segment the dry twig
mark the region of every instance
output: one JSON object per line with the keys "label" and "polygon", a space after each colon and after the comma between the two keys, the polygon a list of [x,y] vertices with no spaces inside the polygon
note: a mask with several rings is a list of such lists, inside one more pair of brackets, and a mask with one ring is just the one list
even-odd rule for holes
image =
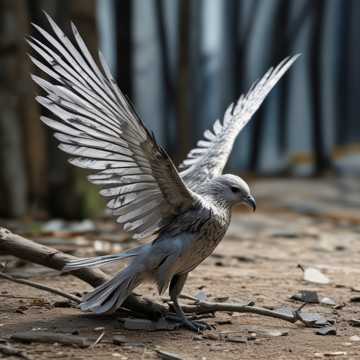
{"label": "dry twig", "polygon": [[223,303],[199,302],[194,305],[182,306],[183,310],[187,313],[194,313],[199,314],[212,313],[220,311],[226,312],[251,313],[280,319],[288,322],[295,323],[298,319],[297,315],[297,311],[294,311],[293,314],[289,314],[275,311],[264,308],[257,307],[253,305],[249,304]]}
{"label": "dry twig", "polygon": [[31,358],[24,352],[13,347],[8,344],[5,345],[1,344],[0,345],[0,354],[2,354],[6,356],[14,356],[21,358],[25,360],[31,360]]}
{"label": "dry twig", "polygon": [[105,335],[105,331],[103,331],[95,341],[94,343],[90,345],[90,348],[94,348],[97,344],[99,344]]}
{"label": "dry twig", "polygon": [[41,284],[26,280],[16,278],[8,274],[6,274],[2,272],[0,272],[0,278],[3,278],[16,283],[27,285],[31,287],[35,288],[52,293],[68,299],[73,301],[79,304],[81,301],[78,297],[68,293],[66,293],[58,289],[49,287]]}

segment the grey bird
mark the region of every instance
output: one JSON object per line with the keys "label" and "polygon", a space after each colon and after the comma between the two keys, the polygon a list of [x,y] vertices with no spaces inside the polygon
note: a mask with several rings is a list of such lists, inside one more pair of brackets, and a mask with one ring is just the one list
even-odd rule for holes
{"label": "grey bird", "polygon": [[129,232],[135,239],[156,235],[152,242],[119,254],[83,259],[69,262],[63,269],[68,271],[85,267],[94,267],[129,259],[129,265],[110,280],[84,296],[81,305],[81,310],[99,313],[110,313],[119,308],[130,293],[142,282],[151,281],[157,285],[160,295],[168,289],[177,316],[186,327],[196,331],[204,329],[206,324],[189,320],[180,307],[178,299],[189,273],[211,254],[225,235],[231,219],[231,209],[238,204],[245,204],[255,210],[256,204],[248,185],[238,176],[222,173],[237,136],[259,107],[272,88],[296,60],[298,55],[284,59],[277,67],[271,69],[258,81],[253,84],[248,93],[229,106],[222,121],[216,120],[212,130],[206,130],[203,137],[180,166],[180,173],[166,152],[156,141],[117,86],[101,53],[99,53],[100,67],[95,62],[75,26],[71,24],[75,42],[71,42],[53,20],[47,15],[53,34],[34,25],[43,38],[43,42],[31,36],[27,40],[38,57],[30,56],[32,62],[46,74],[46,79],[32,75],[33,80],[45,91],[46,96],[37,96],[37,101],[55,115],[55,119],[43,116],[41,120],[55,131],[54,137],[59,141],[59,148],[72,156],[68,162],[79,167],[94,170],[88,177],[89,181],[102,187],[100,194],[109,199],[107,205],[124,231]]}

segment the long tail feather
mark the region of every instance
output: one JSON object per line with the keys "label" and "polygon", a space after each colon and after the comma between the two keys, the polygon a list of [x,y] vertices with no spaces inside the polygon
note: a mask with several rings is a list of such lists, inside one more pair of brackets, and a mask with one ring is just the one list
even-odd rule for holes
{"label": "long tail feather", "polygon": [[140,281],[139,272],[135,271],[134,266],[130,265],[110,280],[84,296],[81,305],[81,311],[92,311],[98,314],[105,313],[111,313],[121,306],[134,288],[139,285]]}
{"label": "long tail feather", "polygon": [[134,249],[129,250],[129,251],[118,254],[109,255],[87,258],[78,260],[70,261],[64,266],[63,271],[71,271],[87,267],[96,267],[107,264],[120,261],[128,258],[133,257],[138,255],[141,248],[141,246]]}

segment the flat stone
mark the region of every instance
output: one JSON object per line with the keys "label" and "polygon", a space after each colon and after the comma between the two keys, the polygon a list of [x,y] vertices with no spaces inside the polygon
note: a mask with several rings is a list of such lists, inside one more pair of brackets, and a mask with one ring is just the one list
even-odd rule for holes
{"label": "flat stone", "polygon": [[315,333],[318,335],[326,336],[329,335],[336,335],[337,333],[336,328],[332,326],[324,326],[326,327],[322,327],[318,329],[317,329]]}

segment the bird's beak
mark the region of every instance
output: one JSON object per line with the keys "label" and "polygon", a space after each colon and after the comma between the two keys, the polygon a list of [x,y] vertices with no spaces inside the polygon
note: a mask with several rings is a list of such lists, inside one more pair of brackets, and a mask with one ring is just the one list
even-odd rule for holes
{"label": "bird's beak", "polygon": [[256,203],[255,199],[252,195],[248,195],[250,196],[246,197],[244,201],[246,205],[253,209],[254,213],[256,209]]}

